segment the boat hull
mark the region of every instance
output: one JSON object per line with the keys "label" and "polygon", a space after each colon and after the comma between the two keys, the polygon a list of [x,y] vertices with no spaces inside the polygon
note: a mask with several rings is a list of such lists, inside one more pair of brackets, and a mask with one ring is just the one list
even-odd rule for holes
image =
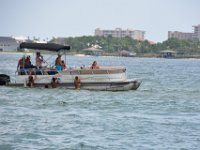
{"label": "boat hull", "polygon": [[[83,90],[90,90],[107,91],[121,91],[136,90],[138,89],[141,83],[141,81],[135,80],[126,80],[128,81],[116,82],[82,82],[81,85],[80,89]],[[72,83],[62,83],[58,84],[58,87],[61,88],[71,89],[75,89],[74,84]],[[8,83],[7,86],[18,87],[27,87],[24,84],[20,83]],[[49,88],[51,88],[50,84],[39,83],[35,83],[34,86],[35,87],[45,87],[45,85],[48,85]]]}

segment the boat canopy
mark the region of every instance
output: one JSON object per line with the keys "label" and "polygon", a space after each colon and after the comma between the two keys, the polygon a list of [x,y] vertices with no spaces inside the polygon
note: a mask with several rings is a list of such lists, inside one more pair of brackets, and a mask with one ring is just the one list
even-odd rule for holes
{"label": "boat canopy", "polygon": [[55,51],[66,50],[70,50],[70,46],[68,46],[52,43],[32,43],[24,42],[20,44],[20,48],[35,49],[40,50]]}

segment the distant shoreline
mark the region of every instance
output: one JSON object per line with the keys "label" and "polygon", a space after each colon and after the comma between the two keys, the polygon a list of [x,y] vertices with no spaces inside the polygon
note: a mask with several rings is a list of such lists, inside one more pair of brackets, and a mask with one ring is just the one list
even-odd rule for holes
{"label": "distant shoreline", "polygon": [[[121,56],[117,53],[107,53],[105,54],[100,56],[108,56],[123,57],[142,58],[164,58],[162,57],[158,54],[147,54],[149,53],[143,54],[139,54],[135,56]],[[177,55],[171,59],[200,59],[200,55],[196,55],[198,54],[194,55]],[[3,54],[11,54],[11,55],[16,54],[27,55],[31,55],[35,53],[33,52],[10,52],[12,51],[8,52],[2,51],[1,50],[0,55]],[[79,56],[84,57],[85,55],[81,53],[72,53],[68,52],[67,54],[66,52],[66,55]],[[49,52],[48,54],[50,54]]]}

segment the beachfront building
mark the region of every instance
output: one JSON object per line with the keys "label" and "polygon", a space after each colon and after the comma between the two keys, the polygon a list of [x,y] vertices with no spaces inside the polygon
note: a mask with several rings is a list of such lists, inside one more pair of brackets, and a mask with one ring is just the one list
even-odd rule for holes
{"label": "beachfront building", "polygon": [[189,40],[193,38],[193,33],[189,33],[176,31],[172,32],[174,31],[168,31],[168,39],[172,38],[176,38],[182,40]]}
{"label": "beachfront building", "polygon": [[194,35],[193,33],[194,38],[196,38],[200,39],[200,24],[196,26],[192,26],[194,27]]}
{"label": "beachfront building", "polygon": [[190,40],[196,38],[200,39],[200,23],[199,25],[193,26],[194,30],[194,32],[193,33],[187,32],[189,33],[184,32],[174,31],[168,31],[168,39],[172,38],[176,38],[182,40]]}
{"label": "beachfront building", "polygon": [[12,52],[10,51],[16,52],[19,46],[19,45],[15,39],[11,37],[0,37],[0,51],[4,51],[9,52],[7,51]]}
{"label": "beachfront building", "polygon": [[124,30],[120,28],[116,28],[115,30],[101,30],[100,28],[96,28],[98,29],[95,29],[95,36],[101,36],[106,37],[110,36],[120,38],[127,37],[131,37],[131,38],[136,40],[143,41],[144,39],[145,31],[140,30],[136,30],[128,29]]}

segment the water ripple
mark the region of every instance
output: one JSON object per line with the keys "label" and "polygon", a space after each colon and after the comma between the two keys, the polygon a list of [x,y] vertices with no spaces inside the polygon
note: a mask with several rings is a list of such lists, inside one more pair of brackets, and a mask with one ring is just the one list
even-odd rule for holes
{"label": "water ripple", "polygon": [[[0,149],[5,150],[20,150],[25,149],[52,150],[57,149],[61,150],[92,149],[98,150],[135,149],[199,149],[200,137],[199,139],[200,131],[200,103],[199,99],[200,95],[200,84],[199,80],[200,69],[198,60],[177,60],[155,59],[131,58],[117,58],[113,57],[109,58],[103,57],[97,57],[98,64],[104,64],[109,65],[109,63],[120,65],[126,64],[129,77],[141,79],[143,81],[141,86],[137,91],[117,92],[92,91],[82,90],[78,91],[63,89],[52,89],[36,88],[30,89],[22,88],[0,87]],[[5,63],[0,63],[0,73],[11,74],[14,78],[15,64],[21,55],[0,55],[0,60]],[[88,64],[95,58],[87,57],[82,58],[70,56],[66,56],[70,65]],[[7,63],[8,58],[12,57],[13,62]]]}

